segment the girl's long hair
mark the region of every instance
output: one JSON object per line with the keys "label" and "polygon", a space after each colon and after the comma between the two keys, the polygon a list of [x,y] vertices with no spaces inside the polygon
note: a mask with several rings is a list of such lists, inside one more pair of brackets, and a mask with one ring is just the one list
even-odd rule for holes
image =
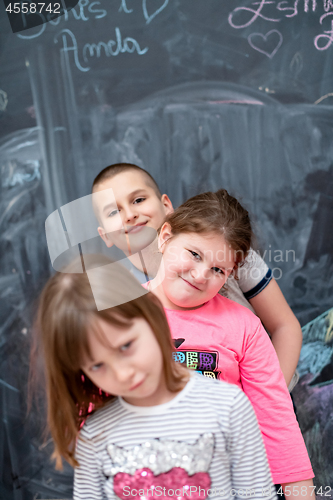
{"label": "girl's long hair", "polygon": [[253,235],[249,213],[240,203],[237,199],[232,196],[223,188],[215,192],[206,192],[195,196],[186,201],[172,213],[167,216],[166,221],[170,224],[173,237],[182,233],[214,233],[218,235],[222,235],[235,253],[235,262],[237,267],[243,264],[250,248],[253,239]]}
{"label": "girl's long hair", "polygon": [[[74,457],[75,443],[79,430],[88,414],[107,404],[114,396],[105,394],[84,375],[80,368],[84,356],[90,356],[88,338],[89,330],[99,335],[97,318],[121,329],[126,328],[134,318],[143,318],[148,322],[160,346],[163,358],[163,369],[167,387],[172,392],[180,391],[184,383],[185,369],[173,360],[172,355],[174,350],[166,317],[162,305],[156,296],[146,291],[124,267],[116,263],[96,268],[95,278],[85,272],[77,273],[57,273],[49,279],[40,297],[35,330],[36,335],[32,352],[31,367],[32,373],[30,379],[34,384],[34,367],[38,365],[38,356],[42,355],[46,382],[47,404],[47,421],[55,446],[53,457],[56,461],[56,468],[62,469],[61,457],[65,458],[73,467],[79,465]],[[100,304],[104,302],[103,310],[97,310],[96,303]]]}

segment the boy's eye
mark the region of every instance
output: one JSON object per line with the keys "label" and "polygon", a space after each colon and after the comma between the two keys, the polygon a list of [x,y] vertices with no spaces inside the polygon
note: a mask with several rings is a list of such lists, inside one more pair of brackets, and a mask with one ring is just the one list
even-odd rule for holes
{"label": "boy's eye", "polygon": [[193,251],[189,250],[190,254],[197,260],[200,260],[200,255],[197,253]]}
{"label": "boy's eye", "polygon": [[123,352],[127,351],[132,344],[132,341],[129,341],[129,342],[125,344],[120,347],[120,351]]}
{"label": "boy's eye", "polygon": [[108,215],[108,217],[112,217],[118,213],[120,211],[117,209],[115,209],[111,211]]}
{"label": "boy's eye", "polygon": [[225,274],[223,270],[222,269],[217,267],[213,267],[212,269],[214,273],[221,274],[225,275],[223,274]]}
{"label": "boy's eye", "polygon": [[143,203],[141,202],[145,201],[146,198],[142,197],[138,197],[140,198],[136,198],[134,202],[135,203]]}

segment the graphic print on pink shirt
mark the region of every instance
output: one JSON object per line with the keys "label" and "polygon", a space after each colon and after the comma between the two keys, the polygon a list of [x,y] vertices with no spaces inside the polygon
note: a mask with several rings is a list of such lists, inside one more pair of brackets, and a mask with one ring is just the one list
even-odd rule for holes
{"label": "graphic print on pink shirt", "polygon": [[[169,498],[165,492],[178,490],[177,498],[183,499],[190,491],[194,500],[199,500],[199,496],[194,493],[196,491],[201,492],[200,498],[207,498],[203,494],[203,490],[208,491],[211,485],[211,479],[208,472],[214,450],[214,436],[211,432],[200,436],[194,444],[184,442],[168,440],[152,439],[131,448],[124,448],[111,444],[106,447],[113,464],[110,471],[105,472],[110,476],[108,481],[113,478],[113,491],[121,499],[133,499],[139,492],[139,496],[144,497],[164,491],[164,497]],[[131,495],[131,490],[136,490],[136,495]]]}
{"label": "graphic print on pink shirt", "polygon": [[177,347],[183,343],[185,339],[174,339],[174,344],[177,352],[173,353],[173,357],[175,361],[180,363],[190,369],[194,370],[203,375],[209,378],[218,379],[220,378],[220,371],[216,369],[219,365],[219,355],[218,351],[196,350],[183,350]]}

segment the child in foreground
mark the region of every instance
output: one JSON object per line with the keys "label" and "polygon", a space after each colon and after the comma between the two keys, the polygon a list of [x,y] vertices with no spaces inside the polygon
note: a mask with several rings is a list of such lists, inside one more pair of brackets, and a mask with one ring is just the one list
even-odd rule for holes
{"label": "child in foreground", "polygon": [[[112,263],[80,274],[66,274],[58,273],[49,280],[42,293],[38,313],[38,330],[45,360],[48,407],[48,422],[55,445],[54,455],[59,469],[62,456],[74,467],[74,500],[97,500],[157,496],[182,499],[189,496],[196,500],[208,498],[242,498],[246,492],[256,499],[276,499],[259,427],[248,399],[238,387],[194,374],[172,359],[173,349],[167,321],[162,306],[156,296],[146,292],[130,273],[120,265]],[[96,311],[95,299],[103,310]],[[93,414],[87,415],[93,404]]]}
{"label": "child in foreground", "polygon": [[[165,221],[165,217],[174,210],[167,194],[161,194],[156,182],[148,172],[132,164],[121,163],[106,167],[96,177],[93,184],[93,193],[101,195],[101,200],[95,208],[99,223],[98,231],[107,247],[115,246],[127,252],[127,238],[132,246],[132,254],[128,258],[131,264],[131,272],[143,283],[156,276],[156,272],[160,263],[160,259],[157,250],[157,243],[150,244],[145,248],[141,245],[143,259],[135,247],[135,239],[139,240],[144,231],[149,229],[157,231]],[[244,264],[239,271],[237,281],[230,275],[226,287],[219,292],[253,310],[261,320],[271,337],[272,342],[277,353],[282,371],[290,392],[299,378],[294,374],[298,362],[302,341],[302,335],[299,323],[286,301],[277,283],[272,276],[272,272],[267,266],[259,254],[251,249],[245,259]],[[115,237],[115,233],[121,227],[126,233],[126,238]],[[104,198],[102,193],[111,188],[114,196]]]}
{"label": "child in foreground", "polygon": [[209,377],[216,378],[235,384],[245,392],[253,406],[261,429],[274,482],[282,485],[286,492],[286,486],[292,486],[290,497],[301,495],[310,498],[313,474],[309,458],[293,409],[292,403],[273,347],[259,319],[246,308],[218,294],[230,274],[236,272],[250,249],[252,232],[248,212],[223,189],[213,193],[209,192],[191,198],[168,216],[160,231],[159,244],[163,257],[160,269],[155,279],[148,284],[148,289],[156,294],[164,306],[173,338],[178,351],[175,357],[179,361]]}

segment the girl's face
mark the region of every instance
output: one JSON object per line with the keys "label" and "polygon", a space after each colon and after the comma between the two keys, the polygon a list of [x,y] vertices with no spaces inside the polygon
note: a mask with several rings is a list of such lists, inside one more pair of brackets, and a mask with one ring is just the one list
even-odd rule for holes
{"label": "girl's face", "polygon": [[86,358],[80,368],[94,384],[105,392],[117,396],[122,396],[125,401],[136,406],[151,406],[163,403],[169,399],[169,392],[166,386],[163,368],[163,360],[161,350],[156,338],[149,324],[143,318],[135,318],[127,328],[118,328],[101,319],[97,319],[102,335],[101,339],[92,331],[88,333],[88,338],[92,359]]}
{"label": "girl's face", "polygon": [[164,306],[173,309],[189,309],[199,307],[214,297],[226,281],[235,266],[235,252],[225,240],[223,236],[213,234],[206,234],[184,233],[167,240],[172,236],[170,226],[167,222],[161,229],[159,242],[163,257],[165,277],[163,281],[156,291]]}

